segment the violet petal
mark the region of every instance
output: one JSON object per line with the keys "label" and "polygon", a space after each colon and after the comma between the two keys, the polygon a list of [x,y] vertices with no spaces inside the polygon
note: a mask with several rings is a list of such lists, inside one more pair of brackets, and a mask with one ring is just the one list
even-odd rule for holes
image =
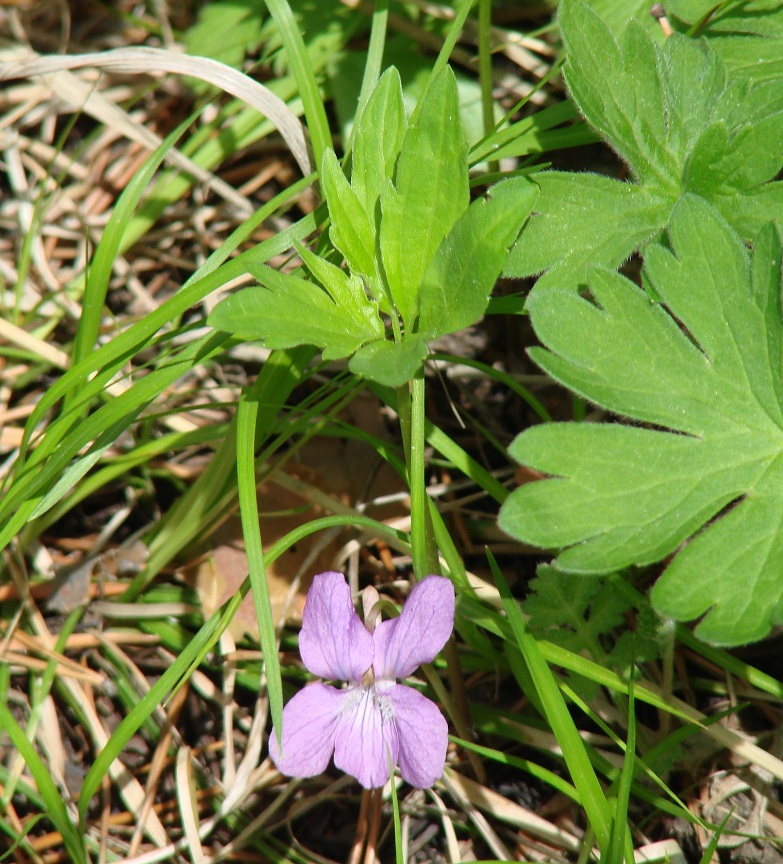
{"label": "violet petal", "polygon": [[402,777],[405,781],[418,788],[429,788],[442,776],[445,765],[448,740],[448,724],[436,705],[416,690],[403,685],[395,685],[386,692],[392,703],[399,736],[399,764]]}
{"label": "violet petal", "polygon": [[269,754],[277,769],[287,775],[297,777],[310,777],[322,773],[328,765],[333,752],[335,732],[338,725],[345,692],[320,683],[314,683],[304,687],[285,705],[283,715],[282,754],[278,747],[274,728],[269,738]]}
{"label": "violet petal", "polygon": [[342,718],[335,735],[335,765],[358,780],[367,789],[382,787],[389,778],[389,752],[392,765],[396,765],[399,744],[397,730],[393,721],[391,704],[386,695],[377,693],[369,686],[344,691],[347,697],[343,707]]}
{"label": "violet petal", "polygon": [[342,573],[328,571],[315,576],[307,596],[303,614],[303,624],[299,638],[300,654],[305,665],[310,672],[320,677],[358,683],[363,673],[372,665],[374,650],[372,637],[357,614],[351,601],[351,591]]}
{"label": "violet petal", "polygon": [[415,585],[398,618],[382,621],[376,628],[373,635],[375,646],[374,672],[376,680],[402,678],[412,674],[419,665],[432,661],[447,641],[453,629],[455,602],[454,588],[450,580],[439,576],[428,576]]}

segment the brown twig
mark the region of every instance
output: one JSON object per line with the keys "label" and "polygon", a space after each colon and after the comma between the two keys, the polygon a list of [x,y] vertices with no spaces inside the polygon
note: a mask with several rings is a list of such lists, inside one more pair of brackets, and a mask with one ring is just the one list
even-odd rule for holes
{"label": "brown twig", "polygon": [[669,21],[665,10],[662,4],[656,3],[651,7],[650,12],[651,16],[657,20],[665,37],[668,39],[673,34],[673,29]]}

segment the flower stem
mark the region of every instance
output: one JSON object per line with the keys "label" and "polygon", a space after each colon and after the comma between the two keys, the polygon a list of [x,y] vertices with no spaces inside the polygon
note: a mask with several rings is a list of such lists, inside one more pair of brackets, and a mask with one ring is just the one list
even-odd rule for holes
{"label": "flower stem", "polygon": [[[414,575],[417,581],[430,574],[441,575],[440,562],[430,509],[431,502],[426,492],[425,463],[425,386],[424,369],[420,368],[410,383],[410,392],[401,386],[398,392],[398,407],[408,469],[411,498],[411,544]],[[450,716],[458,732],[462,737],[469,736],[469,721],[468,704],[455,641],[453,635],[447,643],[444,650],[450,685],[455,698],[451,700],[443,687],[439,693],[444,708]],[[469,751],[468,755],[477,778],[483,778],[484,772],[480,759]]]}
{"label": "flower stem", "polygon": [[370,802],[371,790],[363,789],[357,825],[356,834],[350,856],[349,855],[348,864],[359,864],[367,835],[368,817],[370,806]]}
{"label": "flower stem", "polygon": [[370,821],[370,828],[364,860],[364,864],[375,864],[380,860],[376,852],[376,847],[380,831],[382,796],[382,788],[377,788],[370,791],[371,808]]}
{"label": "flower stem", "polygon": [[420,367],[410,383],[410,446],[406,456],[408,461],[411,496],[411,539],[414,576],[419,580],[430,574],[441,574],[426,489],[425,468],[425,383],[423,367]]}

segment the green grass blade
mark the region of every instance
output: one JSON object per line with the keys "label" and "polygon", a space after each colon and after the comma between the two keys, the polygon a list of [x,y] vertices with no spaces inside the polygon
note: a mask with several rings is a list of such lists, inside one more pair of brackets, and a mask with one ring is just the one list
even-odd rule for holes
{"label": "green grass blade", "polygon": [[[32,435],[58,401],[71,391],[79,392],[71,407],[87,403],[102,391],[106,383],[138,351],[147,346],[158,330],[175,320],[210,293],[230,281],[246,274],[251,263],[258,265],[290,248],[296,240],[304,240],[327,216],[326,206],[322,206],[290,227],[214,270],[193,277],[174,295],[131,327],[76,364],[45,392],[28,419],[22,444],[15,468],[15,478],[26,468],[25,458]],[[59,439],[50,437],[59,426],[52,424],[30,460],[41,462],[59,446]],[[289,198],[286,189],[260,209],[258,216],[266,219]],[[0,522],[5,513],[14,509],[6,496],[0,504]],[[214,265],[214,258],[210,257],[199,273]]]}
{"label": "green grass blade", "polygon": [[579,796],[574,786],[553,772],[540,766],[533,762],[498,750],[482,746],[473,742],[464,740],[452,735],[450,739],[459,746],[473,751],[482,756],[502,764],[525,772],[549,785],[554,789],[577,803],[580,803]]}
{"label": "green grass blade", "polygon": [[687,647],[709,660],[728,672],[760,690],[778,698],[783,698],[783,682],[743,661],[725,650],[708,645],[700,640],[684,625],[678,624],[676,628],[676,639]]}
{"label": "green grass blade", "polygon": [[324,151],[331,146],[331,134],[324,105],[302,36],[287,0],[266,0],[267,7],[275,21],[284,45],[292,72],[297,84],[304,109],[313,146],[314,156],[314,164],[320,166]]}
{"label": "green grass blade", "polygon": [[174,694],[220,637],[238,608],[249,587],[247,579],[238,593],[222,609],[215,612],[186,645],[181,653],[123,719],[114,731],[106,745],[98,755],[84,779],[79,798],[79,815],[83,826],[89,804],[112,763],[119,755],[126,744],[151,714],[155,707]]}
{"label": "green grass blade", "polygon": [[[236,417],[231,423],[223,442],[204,472],[163,518],[150,542],[149,558],[143,571],[134,578],[122,599],[126,602],[136,597],[150,580],[183,548],[196,537],[207,530],[233,499],[236,486]],[[259,405],[261,413],[256,422],[256,437],[270,436],[276,427],[278,413],[294,387],[303,380],[309,362],[316,352],[312,347],[302,347],[291,350],[272,352],[258,376],[265,382],[265,398]]]}
{"label": "green grass blade", "polygon": [[[204,126],[190,136],[180,149],[191,158],[192,162],[208,171],[229,161],[234,154],[277,131],[275,125],[270,121],[261,117],[255,108],[248,107],[242,102],[228,103],[215,119],[214,125]],[[181,199],[194,184],[192,176],[173,168],[162,173],[127,229],[123,237],[121,252],[127,251],[151,229],[167,209]],[[295,97],[295,86],[291,76],[267,82],[269,89],[286,102]],[[295,103],[290,106],[296,110]]]}
{"label": "green grass blade", "polygon": [[604,850],[609,850],[611,818],[611,809],[591,763],[584,744],[572,719],[557,683],[536,640],[530,633],[517,603],[514,599],[491,553],[487,552],[491,568],[498,587],[515,641],[526,662],[543,707],[548,722],[557,739],[590,824],[595,832],[600,848]]}
{"label": "green grass blade", "polygon": [[77,363],[94,350],[99,331],[112,270],[121,246],[124,233],[149,183],[168,152],[194,119],[192,115],[173,130],[148,158],[139,171],[135,173],[121,194],[113,209],[94,254],[86,281],[79,322],[73,346],[72,362]]}
{"label": "green grass blade", "polygon": [[[479,33],[478,42],[479,64],[479,80],[481,93],[483,128],[485,135],[489,135],[495,124],[494,100],[493,95],[493,69],[491,47],[492,0],[478,0],[478,23]],[[494,163],[489,166],[489,172],[498,171],[498,164]]]}
{"label": "green grass blade", "polygon": [[631,788],[633,783],[636,739],[635,706],[633,691],[633,684],[631,680],[629,689],[628,737],[622,770],[620,775],[614,815],[611,826],[609,849],[609,863],[614,864],[621,864],[625,853],[626,864],[634,864],[634,859],[632,839],[628,826],[628,810]]}
{"label": "green grass blade", "polygon": [[415,109],[411,118],[412,124],[416,120],[427,90],[442,70],[448,63],[452,52],[455,47],[474,2],[474,0],[463,0],[461,7],[457,12],[447,31],[445,39],[430,73],[426,88]]}
{"label": "green grass blade", "polygon": [[29,860],[34,860],[35,854],[30,846],[26,842],[26,838],[30,833],[45,817],[43,813],[40,813],[26,821],[23,829],[21,833],[18,832],[4,821],[0,819],[0,828],[8,837],[11,842],[7,849],[0,857],[0,863],[14,856],[14,860],[23,860],[17,854],[18,849],[28,856]]}
{"label": "green grass blade", "polygon": [[410,546],[407,535],[403,532],[370,518],[351,513],[343,515],[339,514],[312,519],[289,532],[273,544],[264,555],[267,567],[288,550],[306,537],[323,530],[339,527],[366,528],[373,537],[384,537],[397,549],[405,554],[410,554]]}
{"label": "green grass blade", "polygon": [[46,812],[52,823],[62,836],[65,847],[71,860],[77,864],[86,864],[87,860],[84,842],[68,814],[60,792],[56,787],[47,768],[22,729],[17,723],[3,698],[0,702],[0,726],[6,733],[14,746],[22,756],[46,805]]}
{"label": "green grass blade", "polygon": [[[362,84],[357,106],[356,117],[360,117],[361,113],[380,77],[387,30],[389,0],[376,0],[373,11],[371,29]],[[356,122],[352,126],[348,145],[345,149],[349,149],[356,129]]]}
{"label": "green grass blade", "polygon": [[131,451],[109,459],[106,464],[88,476],[64,498],[44,515],[26,527],[22,536],[25,545],[37,537],[80,503],[121,477],[127,477],[133,469],[146,464],[155,458],[197,446],[207,446],[217,441],[223,441],[228,433],[229,423],[221,423],[183,432],[175,432],[166,434],[138,446]]}
{"label": "green grass blade", "polygon": [[249,572],[249,576],[259,628],[260,641],[264,659],[271,717],[280,744],[282,728],[283,694],[274,622],[265,568],[262,541],[260,533],[256,485],[255,456],[256,427],[260,404],[265,392],[265,379],[260,375],[254,384],[241,395],[237,413],[237,472],[240,512]]}
{"label": "green grass blade", "polygon": [[[30,710],[25,730],[25,735],[30,742],[34,740],[42,719],[46,698],[49,694],[54,683],[58,672],[58,663],[50,658],[42,675],[38,679],[32,679],[29,698]],[[55,645],[55,650],[58,654],[63,652],[68,638],[74,630],[84,614],[84,607],[79,607],[71,612],[66,618],[58,635]],[[7,806],[11,801],[22,778],[17,774],[11,774],[6,780],[2,781],[2,794],[0,798],[0,812],[6,812]]]}
{"label": "green grass blade", "polygon": [[[71,368],[43,394],[27,422],[19,459],[16,466],[12,491],[5,495],[0,505],[0,520],[15,507],[20,498],[27,495],[17,489],[21,475],[27,474],[35,478],[38,474],[37,467],[59,449],[61,438],[81,419],[77,409],[99,395],[107,383],[137,351],[148,346],[158,331],[208,294],[229,280],[244,275],[247,271],[241,256],[187,288],[183,288],[159,307]],[[38,426],[57,402],[72,391],[79,394],[71,401],[72,412],[51,424],[27,462],[23,461],[30,441]]]}
{"label": "green grass blade", "polygon": [[[56,449],[30,480],[26,500],[0,531],[0,545],[5,545],[28,520],[44,513],[64,496],[93,466],[114,441],[155,397],[192,367],[218,351],[228,336],[224,334],[211,334],[185,347],[180,353],[168,360],[129,389],[104,405],[65,436]],[[71,463],[82,448],[91,444],[87,453]]]}
{"label": "green grass blade", "polygon": [[[98,395],[111,377],[139,350],[148,345],[157,331],[221,285],[247,272],[247,261],[268,258],[290,247],[293,238],[301,239],[318,225],[315,214],[310,214],[294,226],[184,288],[143,319],[70,369],[44,394],[29,418],[13,481],[0,500],[0,548],[4,548],[36,510],[46,483],[51,485],[58,473],[78,451],[92,440],[85,432],[88,428],[95,439],[106,432],[108,415],[117,411],[110,408],[96,423],[94,415],[88,419],[89,427],[82,423],[77,426],[80,416],[77,409]],[[77,392],[68,414],[57,418],[47,429],[40,442],[25,464],[24,457],[32,435],[52,407],[70,392]],[[140,391],[135,386],[121,396],[126,400],[138,400]],[[144,398],[153,398],[158,394],[149,392],[150,383],[141,382],[145,388]],[[78,441],[78,445],[66,452],[64,442],[69,434],[71,443]],[[167,385],[165,377],[157,376],[159,391]],[[46,473],[44,479],[41,466]]]}
{"label": "green grass blade", "polygon": [[709,864],[714,860],[714,856],[716,852],[720,838],[728,823],[734,814],[733,807],[726,815],[711,838],[705,848],[701,858],[699,864]]}
{"label": "green grass blade", "polygon": [[481,361],[446,353],[436,352],[431,355],[432,359],[439,359],[444,361],[477,369],[518,395],[537,415],[542,422],[551,422],[552,418],[545,407],[532,392],[520,384],[513,376],[503,372]]}
{"label": "green grass blade", "polygon": [[[302,178],[284,189],[263,206],[255,212],[230,234],[228,238],[215,250],[209,255],[207,259],[185,283],[185,287],[210,273],[225,262],[258,228],[271,214],[287,205],[289,201],[296,198],[315,181],[316,175],[312,174]],[[316,224],[314,220],[308,220],[312,225],[314,230]],[[312,216],[318,219],[318,210]],[[326,216],[326,207],[321,212]]]}
{"label": "green grass blade", "polygon": [[509,494],[508,489],[452,439],[438,427],[428,421],[425,425],[425,439],[434,449],[451,462],[460,471],[472,480],[498,503],[505,501]]}
{"label": "green grass blade", "polygon": [[393,811],[393,824],[395,844],[395,860],[396,864],[405,864],[405,858],[404,851],[402,847],[402,836],[400,818],[400,814],[396,783],[394,781],[394,768],[390,752],[388,755],[389,759],[390,773],[391,778],[390,789]]}

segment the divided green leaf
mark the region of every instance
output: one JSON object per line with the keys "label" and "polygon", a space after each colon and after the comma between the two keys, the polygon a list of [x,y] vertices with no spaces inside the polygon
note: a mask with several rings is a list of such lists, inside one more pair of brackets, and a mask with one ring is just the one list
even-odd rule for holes
{"label": "divided green leaf", "polygon": [[[400,386],[413,376],[427,357],[427,340],[467,327],[484,315],[490,295],[513,244],[539,193],[533,183],[522,177],[495,184],[487,197],[470,204],[466,140],[461,126],[456,82],[453,71],[446,66],[431,82],[411,125],[406,122],[399,76],[395,69],[387,70],[372,93],[357,124],[350,182],[332,150],[324,152],[320,177],[330,216],[330,239],[347,263],[346,271],[303,247],[296,247],[313,281],[263,266],[250,270],[261,285],[245,289],[219,303],[210,316],[210,324],[244,339],[259,340],[272,349],[306,344],[321,347],[325,360],[352,356],[351,371],[389,386]],[[388,334],[379,310],[394,320]]]}
{"label": "divided green leaf", "polygon": [[758,236],[752,257],[729,225],[703,199],[687,195],[676,207],[669,230],[670,250],[658,244],[649,247],[645,260],[645,279],[658,303],[619,274],[597,266],[588,272],[589,298],[564,289],[533,290],[528,304],[534,329],[547,349],[531,349],[531,356],[550,375],[587,399],[615,413],[656,428],[611,423],[549,424],[524,431],[509,450],[518,461],[553,477],[515,490],[501,509],[501,525],[512,535],[541,547],[564,548],[555,562],[561,570],[584,575],[608,573],[633,564],[649,565],[678,551],[651,592],[658,613],[684,622],[704,616],[695,632],[703,639],[722,644],[738,644],[763,637],[783,616],[783,326],[781,316],[781,243],[770,225]]}
{"label": "divided green leaf", "polygon": [[351,185],[376,231],[380,220],[379,203],[382,187],[394,178],[397,161],[407,128],[407,121],[404,110],[402,84],[397,70],[393,67],[384,72],[358,120],[352,155]]}
{"label": "divided green leaf", "polygon": [[[324,359],[336,359],[349,356],[365,343],[383,336],[384,329],[375,305],[367,298],[358,277],[346,277],[339,291],[353,295],[349,303],[339,305],[329,293],[311,281],[263,266],[253,272],[261,285],[244,289],[220,302],[209,316],[209,323],[217,329],[229,332],[242,339],[262,341],[269,348],[287,348],[305,344],[322,348]],[[326,265],[341,273],[334,265]]]}
{"label": "divided green leaf", "polygon": [[[587,652],[593,660],[606,666],[608,653],[602,641],[623,622],[623,614],[630,606],[609,583],[599,579],[587,579],[559,571],[550,566],[542,565],[538,568],[536,578],[530,581],[531,593],[521,605],[523,611],[528,617],[529,630],[538,638],[546,639],[576,654]],[[585,698],[591,698],[597,689],[584,679],[572,680],[577,692]]]}
{"label": "divided green leaf", "polygon": [[468,327],[482,317],[487,307],[489,296],[502,270],[509,250],[538,197],[538,188],[525,178],[521,177],[500,182],[491,188],[488,197],[476,200],[461,215],[438,247],[425,272],[421,288],[418,331],[427,338],[432,338]]}
{"label": "divided green leaf", "polygon": [[[749,76],[729,75],[719,53],[709,43],[674,32],[660,47],[638,22],[631,21],[618,44],[605,24],[582,0],[562,0],[559,17],[567,58],[564,74],[572,96],[587,121],[628,164],[634,185],[607,178],[547,171],[536,177],[542,193],[529,229],[523,233],[508,259],[507,274],[526,277],[550,269],[542,284],[578,284],[589,264],[601,264],[614,268],[664,230],[674,207],[685,193],[697,194],[714,204],[745,240],[751,240],[762,224],[778,216],[783,195],[780,182],[770,183],[783,165],[783,93],[779,80],[759,81]],[[599,196],[594,207],[585,201],[592,192]],[[594,223],[595,213],[600,210],[599,225]]]}
{"label": "divided green leaf", "polygon": [[327,199],[331,223],[330,236],[334,245],[342,254],[352,270],[374,281],[376,274],[374,229],[366,210],[345,176],[333,150],[326,150],[322,161],[321,178],[324,193]]}

